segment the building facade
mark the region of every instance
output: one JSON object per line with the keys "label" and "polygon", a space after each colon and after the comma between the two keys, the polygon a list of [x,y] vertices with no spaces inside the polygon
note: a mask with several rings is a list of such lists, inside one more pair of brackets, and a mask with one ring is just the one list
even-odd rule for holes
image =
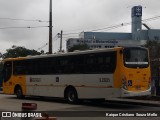
{"label": "building facade", "polygon": [[142,6],[134,6],[131,13],[132,21],[131,33],[113,32],[82,32],[79,34],[79,38],[70,38],[68,39],[66,44],[67,50],[73,46],[75,45],[82,44],[87,44],[91,49],[100,48],[110,48],[120,46],[144,46],[148,39],[149,40],[160,40],[160,30],[158,29],[151,29],[145,25],[145,28],[146,26],[147,30],[142,30],[142,25],[144,25],[142,22]]}
{"label": "building facade", "polygon": [[77,39],[73,38],[71,38],[67,40],[67,49],[69,49],[75,45],[83,44],[87,44],[90,48],[90,49],[103,48],[110,48],[122,46],[141,46],[145,45],[146,41],[147,40],[133,40],[135,41],[131,40],[118,40],[120,39],[114,40],[109,40],[109,39],[107,40],[103,39],[99,40],[95,39],[89,39],[75,38]]}

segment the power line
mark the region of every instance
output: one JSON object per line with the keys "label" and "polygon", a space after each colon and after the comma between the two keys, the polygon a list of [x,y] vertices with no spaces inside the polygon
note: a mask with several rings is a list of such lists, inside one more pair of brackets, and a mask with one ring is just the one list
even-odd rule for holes
{"label": "power line", "polygon": [[58,38],[58,34],[57,34],[53,37],[54,40],[57,36]]}
{"label": "power line", "polygon": [[[42,46],[37,49],[37,51],[38,51],[45,47],[50,43],[48,42],[42,45]],[[57,34],[52,38],[57,40],[59,38],[56,36],[59,36]],[[55,38],[57,37],[57,39]]]}
{"label": "power line", "polygon": [[38,51],[47,46],[48,44],[49,43],[45,43],[44,45],[37,49],[37,51]]}
{"label": "power line", "polygon": [[[132,24],[134,22],[125,22],[127,23],[123,23],[119,24],[106,27],[102,28],[92,29],[94,30],[87,30],[91,32],[102,30],[111,30],[121,27],[127,26]],[[160,16],[153,16],[155,17],[151,17],[146,19],[141,20],[144,22],[146,22],[154,20],[160,19]],[[78,34],[81,32],[77,32],[75,33],[68,33],[63,35]],[[134,23],[136,23],[135,21]]]}
{"label": "power line", "polygon": [[27,19],[23,19],[11,18],[0,18],[2,20],[9,20],[18,21],[22,21],[35,22],[48,22],[50,21],[39,20]]}
{"label": "power line", "polygon": [[62,34],[65,35],[76,34],[80,33],[78,32],[76,33],[72,33]]}
{"label": "power line", "polygon": [[[130,23],[134,23],[132,22],[128,22],[120,24],[119,24],[107,27],[93,30],[90,31],[94,31],[103,30],[108,29],[106,30],[117,29],[115,28],[126,26],[132,24]],[[149,18],[141,20],[144,22],[152,21],[153,20],[160,19],[160,16],[156,16]],[[135,23],[137,23],[137,22],[133,22]]]}
{"label": "power line", "polygon": [[156,16],[142,20],[142,21],[146,22],[144,21],[150,21],[158,19],[160,19],[160,16]]}
{"label": "power line", "polygon": [[67,39],[74,38],[78,38],[74,36],[70,36],[72,37],[63,37],[63,38]]}
{"label": "power line", "polygon": [[52,41],[54,42],[58,40],[58,36],[55,40]]}
{"label": "power line", "polygon": [[26,29],[35,28],[40,28],[49,27],[47,26],[29,26],[25,27],[0,27],[0,29],[25,29],[28,28]]}
{"label": "power line", "polygon": [[[117,28],[126,26],[131,24],[134,22],[125,22],[127,23],[123,23],[119,24],[106,27],[92,30],[90,30],[91,32],[94,31],[105,30],[109,30],[116,29]],[[158,19],[160,19],[160,16],[156,16],[149,18],[141,20],[144,22],[150,21]],[[77,32],[73,33],[67,33],[62,35],[67,35],[65,36],[74,34],[78,34],[81,32]],[[54,43],[57,39],[58,40],[58,34],[52,39],[56,39],[53,41]],[[41,47],[45,47],[45,46],[49,44],[47,42],[46,44]],[[68,37],[62,37],[65,38],[70,38]],[[134,23],[136,23],[135,21]],[[40,48],[38,50],[41,48],[40,46]],[[47,25],[47,27],[48,27],[48,26]],[[1,29],[1,28],[0,27],[0,29]],[[57,37],[57,38],[56,38],[56,37]]]}

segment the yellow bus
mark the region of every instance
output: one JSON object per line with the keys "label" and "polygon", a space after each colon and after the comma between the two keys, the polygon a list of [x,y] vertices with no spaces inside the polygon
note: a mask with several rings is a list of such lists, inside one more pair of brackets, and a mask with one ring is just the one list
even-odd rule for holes
{"label": "yellow bus", "polygon": [[124,97],[141,96],[150,95],[151,93],[150,81],[151,77],[150,72],[150,68],[148,50],[142,47],[115,47],[117,48],[102,49],[72,52],[47,55],[25,57],[19,58],[12,58],[3,60],[4,64],[3,73],[4,77],[3,88],[5,94],[16,94],[17,98],[21,98],[25,96],[36,96],[57,97],[64,98],[70,103],[74,103],[81,99],[106,99]]}

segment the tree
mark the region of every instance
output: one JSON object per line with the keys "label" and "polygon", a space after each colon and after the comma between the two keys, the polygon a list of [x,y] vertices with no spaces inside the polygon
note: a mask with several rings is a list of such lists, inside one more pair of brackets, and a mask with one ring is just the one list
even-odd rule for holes
{"label": "tree", "polygon": [[21,57],[25,57],[29,55],[33,55],[31,56],[36,55],[40,55],[41,53],[35,50],[31,50],[27,49],[26,48],[21,46],[17,46],[13,45],[11,48],[6,50],[7,52],[3,54],[3,58],[12,58]]}
{"label": "tree", "polygon": [[151,68],[151,72],[152,76],[160,76],[160,43],[156,41],[147,41],[146,45],[144,46],[147,47],[149,50],[150,62]]}
{"label": "tree", "polygon": [[67,52],[72,52],[76,50],[89,50],[90,49],[88,45],[86,44],[77,44],[79,45],[75,45],[67,50],[69,51]]}

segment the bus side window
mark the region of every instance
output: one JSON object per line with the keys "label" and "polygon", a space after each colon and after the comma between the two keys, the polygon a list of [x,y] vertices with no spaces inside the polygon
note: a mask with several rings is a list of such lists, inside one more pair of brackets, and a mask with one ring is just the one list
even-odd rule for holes
{"label": "bus side window", "polygon": [[97,69],[94,68],[97,66],[96,63],[96,58],[97,60],[96,56],[97,58],[96,54],[88,54],[86,55],[85,56],[85,73],[90,74],[97,73]]}
{"label": "bus side window", "polygon": [[26,74],[26,61],[14,61],[13,64],[13,74],[16,75],[22,75]]}
{"label": "bus side window", "polygon": [[7,82],[10,78],[12,74],[12,62],[6,62],[4,65],[3,71],[4,81],[5,82]]}

